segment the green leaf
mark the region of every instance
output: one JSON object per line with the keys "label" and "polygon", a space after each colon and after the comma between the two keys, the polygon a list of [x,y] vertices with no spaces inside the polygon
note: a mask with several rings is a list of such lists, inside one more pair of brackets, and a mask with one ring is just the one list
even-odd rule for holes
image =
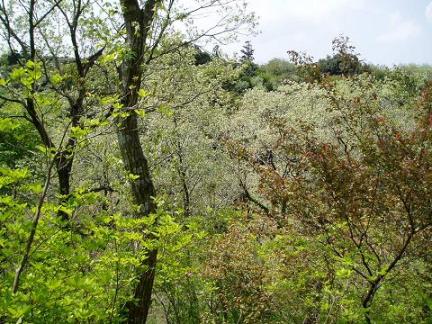
{"label": "green leaf", "polygon": [[135,112],[139,117],[143,118],[147,115],[146,114],[145,110],[141,109],[136,109]]}
{"label": "green leaf", "polygon": [[62,82],[64,78],[58,73],[54,74],[51,78],[51,80],[54,85],[58,85]]}
{"label": "green leaf", "polygon": [[174,114],[174,110],[170,107],[167,105],[161,105],[160,107],[159,105],[158,112],[159,112],[167,117],[172,117]]}
{"label": "green leaf", "polygon": [[126,175],[126,178],[131,181],[135,181],[135,180],[139,179],[140,176],[139,175],[135,175],[135,174],[130,173]]}
{"label": "green leaf", "polygon": [[20,79],[25,76],[26,72],[26,70],[24,68],[20,67],[18,68],[14,68],[10,74],[10,79],[16,81]]}
{"label": "green leaf", "polygon": [[101,105],[105,106],[112,105],[118,103],[119,98],[117,97],[119,96],[107,96],[99,99]]}
{"label": "green leaf", "polygon": [[77,139],[85,137],[87,134],[88,136],[89,131],[88,129],[84,129],[80,127],[71,127],[71,135],[73,138],[77,138]]}
{"label": "green leaf", "polygon": [[138,92],[139,97],[143,98],[148,96],[149,95],[149,91],[148,93],[145,89],[140,89]]}
{"label": "green leaf", "polygon": [[112,53],[104,55],[99,60],[101,64],[107,64],[113,62],[117,59],[117,53]]}

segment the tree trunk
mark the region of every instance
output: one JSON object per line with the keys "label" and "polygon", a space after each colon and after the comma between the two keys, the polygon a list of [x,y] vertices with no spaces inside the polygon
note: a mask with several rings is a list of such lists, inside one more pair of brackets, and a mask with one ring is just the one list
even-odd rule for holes
{"label": "tree trunk", "polygon": [[[126,45],[131,54],[123,61],[119,75],[122,89],[121,102],[124,108],[134,108],[138,101],[138,92],[141,84],[143,59],[145,52],[145,44],[154,18],[155,9],[160,0],[147,0],[142,10],[137,0],[121,0],[121,6],[127,34]],[[138,129],[138,121],[136,113],[132,109],[128,109],[131,113],[126,117],[119,117],[117,121],[118,127],[117,135],[120,150],[126,172],[135,176],[131,183],[131,189],[134,201],[140,208],[137,217],[145,217],[155,211],[156,207],[153,198],[155,194],[155,189],[152,181],[148,164],[141,146]],[[147,251],[147,257],[138,273],[138,282],[134,294],[134,301],[128,304],[128,323],[141,324],[146,322],[151,303],[151,298],[155,274],[155,269],[157,258],[157,250]]]}
{"label": "tree trunk", "polygon": [[[119,127],[117,133],[118,141],[121,154],[125,167],[126,172],[138,178],[131,180],[131,189],[134,201],[140,208],[137,217],[144,217],[155,211],[156,207],[153,198],[155,195],[155,191],[147,161],[143,152],[140,141],[137,125],[138,123],[136,114],[132,111],[129,116],[118,120]],[[134,298],[136,302],[128,304],[128,323],[138,324],[145,323],[147,318],[151,302],[151,296],[155,273],[155,268],[157,256],[157,250],[148,251],[148,256],[143,265],[143,269],[140,269],[139,280],[135,289]],[[128,102],[127,107],[135,106],[137,100],[129,91],[124,96],[124,101]]]}

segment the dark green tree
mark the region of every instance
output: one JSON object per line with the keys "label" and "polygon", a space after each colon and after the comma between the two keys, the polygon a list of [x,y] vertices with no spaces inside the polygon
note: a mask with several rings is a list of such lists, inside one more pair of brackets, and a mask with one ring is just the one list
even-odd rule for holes
{"label": "dark green tree", "polygon": [[246,41],[244,46],[243,47],[240,52],[242,53],[241,60],[243,62],[252,62],[255,60],[254,55],[255,50],[254,49],[250,41]]}

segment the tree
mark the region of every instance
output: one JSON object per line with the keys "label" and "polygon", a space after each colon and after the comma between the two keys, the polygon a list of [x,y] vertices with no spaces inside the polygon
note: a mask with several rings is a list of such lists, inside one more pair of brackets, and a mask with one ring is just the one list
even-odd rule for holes
{"label": "tree", "polygon": [[[8,8],[4,2],[0,6],[0,18],[10,53],[23,53],[13,59],[15,63],[2,86],[11,96],[2,96],[3,103],[13,103],[20,104],[24,110],[23,118],[30,121],[39,135],[41,143],[48,149],[55,151],[57,144],[47,122],[43,118],[47,105],[60,107],[60,115],[64,114],[71,122],[71,131],[62,150],[55,155],[55,164],[59,186],[59,193],[66,202],[71,192],[71,175],[75,151],[78,141],[76,134],[83,129],[82,119],[88,111],[87,102],[89,93],[87,84],[96,61],[102,54],[103,48],[87,53],[85,43],[90,41],[92,36],[82,37],[78,43],[79,34],[86,34],[85,22],[93,9],[88,1],[75,0],[69,1],[48,2],[43,4],[31,1],[27,4],[20,2],[11,1]],[[56,20],[60,19],[66,24],[56,33],[51,30],[46,23],[48,19]],[[74,55],[70,58],[61,55],[69,50]],[[59,214],[65,221],[69,216],[60,211]],[[19,23],[23,18],[26,23],[23,27]],[[105,26],[94,26],[94,31]],[[62,35],[68,35],[67,43]],[[62,38],[56,38],[61,34]]]}
{"label": "tree", "polygon": [[290,81],[297,81],[298,77],[295,65],[285,60],[279,59],[273,59],[265,64],[259,66],[257,74],[262,77],[266,89],[271,90],[275,90],[281,85],[285,82]]}
{"label": "tree", "polygon": [[[120,69],[119,77],[121,84],[121,106],[132,110],[128,113],[128,117],[118,119],[118,140],[120,149],[125,166],[127,172],[136,178],[130,182],[135,203],[140,207],[137,217],[144,217],[155,212],[156,207],[153,200],[156,194],[147,160],[142,149],[139,136],[137,114],[133,109],[138,103],[143,71],[143,64],[149,64],[154,58],[154,54],[158,47],[160,39],[164,37],[167,26],[172,23],[170,16],[175,1],[171,0],[167,2],[167,14],[165,20],[158,21],[158,12],[165,2],[156,0],[148,0],[142,9],[139,2],[135,0],[122,0],[121,7],[127,34],[126,40],[127,48],[130,54],[124,59]],[[151,303],[151,296],[154,279],[157,253],[157,249],[150,249],[147,257],[139,274],[139,279],[134,295],[136,302],[129,305],[128,321],[132,323],[145,323]],[[201,4],[198,10],[216,6],[225,7],[230,1],[225,3],[211,0],[206,4]],[[156,39],[151,39],[151,31],[156,23],[160,23],[160,28]],[[213,38],[219,34],[213,30],[220,27],[220,22],[210,30]],[[196,39],[206,36],[211,33],[207,31],[202,34],[198,35]],[[240,25],[244,22],[240,21]]]}
{"label": "tree", "polygon": [[318,64],[322,73],[326,73],[330,75],[353,75],[358,74],[363,72],[366,68],[362,63],[359,58],[359,54],[355,53],[355,48],[352,44],[351,46],[349,37],[343,36],[341,35],[332,41],[333,56],[328,56],[324,59],[319,60]]}
{"label": "tree", "polygon": [[[6,94],[0,97],[9,107],[20,104],[25,110],[24,118],[32,122],[49,154],[54,153],[53,159],[58,178],[61,207],[55,207],[65,224],[66,231],[74,218],[78,226],[83,226],[85,217],[76,219],[75,214],[81,190],[92,192],[112,190],[105,185],[98,188],[78,188],[72,194],[70,179],[77,149],[88,143],[88,137],[101,135],[92,133],[110,121],[116,126],[120,152],[132,190],[133,203],[139,207],[129,206],[137,221],[148,224],[142,230],[142,239],[136,239],[133,246],[138,247],[134,252],[141,262],[136,268],[137,284],[134,288],[134,299],[127,303],[128,319],[130,323],[142,323],[146,321],[151,300],[157,249],[152,247],[154,235],[149,235],[153,217],[156,212],[156,195],[148,163],[141,147],[138,125],[139,99],[147,96],[142,86],[144,71],[157,59],[185,47],[189,47],[207,36],[215,40],[229,34],[250,21],[243,4],[236,1],[200,1],[194,9],[176,5],[178,1],[146,1],[143,6],[137,1],[121,1],[119,6],[108,3],[102,9],[97,2],[73,0],[40,3],[35,1],[25,4],[21,2],[12,10],[12,2],[7,5],[3,1],[0,8],[3,34],[12,54],[18,46],[23,57],[0,84]],[[180,42],[169,43],[169,38],[175,34],[174,24],[194,18],[195,13],[212,10],[216,7],[230,13],[209,28],[186,28]],[[58,132],[64,120],[70,126],[65,147],[59,144]],[[91,240],[94,234],[86,230],[78,234]],[[35,225],[31,232],[31,239],[40,237]],[[113,83],[113,72],[118,69],[118,83]],[[48,21],[57,21],[61,27],[58,31]],[[106,79],[105,85],[97,75],[101,72]],[[64,35],[69,35],[69,40],[65,42]],[[20,20],[25,22],[22,30]],[[147,246],[142,248],[145,238]],[[94,67],[99,70],[93,75]],[[102,211],[110,208],[104,205]],[[24,255],[31,255],[28,249]],[[89,183],[92,179],[82,179]],[[121,45],[124,38],[126,46]],[[117,290],[114,305],[117,301]],[[145,257],[139,252],[144,251]]]}
{"label": "tree", "polygon": [[242,53],[241,60],[243,62],[253,62],[254,60],[254,54],[255,50],[254,50],[252,45],[250,41],[246,41],[244,46],[243,47],[240,52]]}
{"label": "tree", "polygon": [[[123,61],[119,75],[121,84],[121,104],[125,107],[135,107],[138,101],[138,95],[141,85],[145,46],[158,6],[162,2],[154,0],[147,1],[143,10],[137,0],[122,0],[121,5],[127,33],[126,43],[132,55]],[[123,160],[125,164],[126,171],[137,178],[130,183],[134,200],[139,207],[138,217],[144,217],[155,212],[156,206],[154,201],[155,191],[147,160],[144,155],[139,136],[137,114],[132,110],[126,118],[118,118],[118,141]],[[147,318],[151,302],[151,296],[155,273],[157,250],[153,249],[148,252],[147,257],[142,265],[134,295],[136,301],[130,303],[128,307],[128,323],[145,323]]]}
{"label": "tree", "polygon": [[[247,184],[249,204],[275,223],[281,233],[286,229],[293,235],[308,237],[322,245],[319,253],[325,261],[322,270],[327,279],[318,281],[318,296],[326,297],[321,290],[324,285],[338,297],[338,305],[355,305],[340,316],[344,319],[374,321],[379,320],[380,295],[388,296],[407,278],[418,260],[414,261],[417,247],[427,243],[423,239],[432,229],[427,197],[430,186],[427,182],[431,162],[429,151],[430,85],[426,83],[422,93],[410,107],[384,103],[388,87],[366,75],[359,78],[315,85],[294,85],[282,87],[275,93],[265,93],[261,90],[249,93],[244,103],[248,116],[247,121],[241,113],[235,128],[243,130],[232,141],[233,154],[249,165],[249,180]],[[354,282],[356,288],[344,288],[344,280]],[[394,88],[391,97],[397,96],[399,91]],[[398,284],[385,284],[388,280],[398,281]],[[408,292],[413,296],[418,292],[413,289]],[[272,158],[263,153],[272,151]],[[410,297],[399,302],[409,302]],[[251,176],[254,171],[258,178]],[[298,233],[293,234],[290,228]]]}

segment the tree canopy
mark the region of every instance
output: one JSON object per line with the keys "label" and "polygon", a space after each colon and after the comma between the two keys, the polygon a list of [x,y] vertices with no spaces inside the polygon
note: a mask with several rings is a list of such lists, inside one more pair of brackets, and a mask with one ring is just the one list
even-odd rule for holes
{"label": "tree canopy", "polygon": [[2,38],[0,76],[0,323],[429,323],[432,318],[432,200],[432,68],[428,66],[382,67],[364,63],[346,36],[338,36],[332,43],[334,53],[318,61],[304,53],[289,51],[288,56],[261,64],[255,62],[253,40],[246,42],[239,56],[224,54],[222,44],[256,28],[256,17],[241,0],[147,0],[95,1],[91,0],[15,1],[0,1],[0,33]]}

